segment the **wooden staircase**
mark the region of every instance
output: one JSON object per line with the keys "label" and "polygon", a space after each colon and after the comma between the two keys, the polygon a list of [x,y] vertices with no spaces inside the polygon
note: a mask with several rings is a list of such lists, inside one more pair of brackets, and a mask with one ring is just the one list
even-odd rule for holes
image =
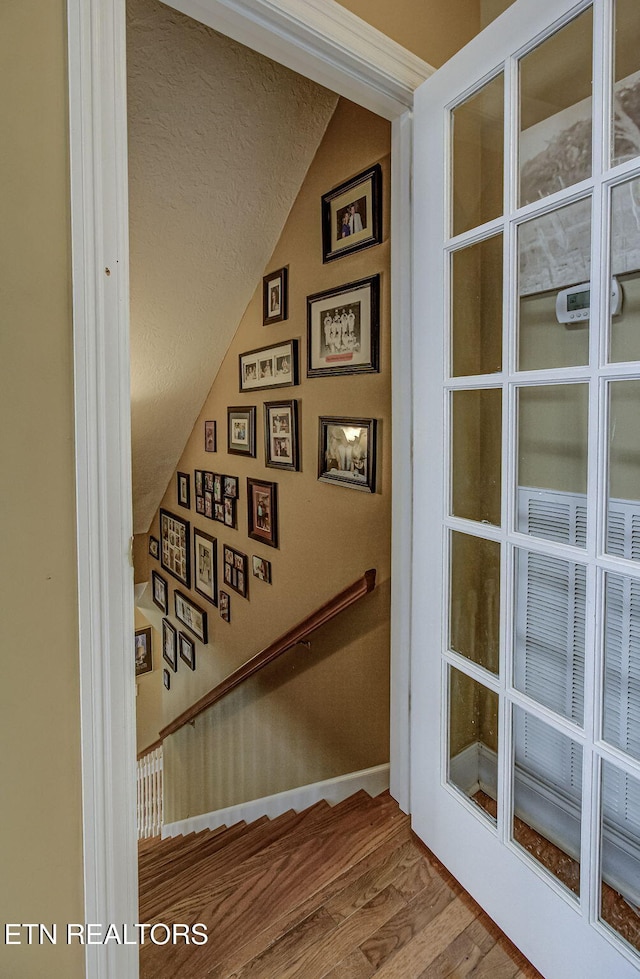
{"label": "wooden staircase", "polygon": [[207,925],[207,944],[143,944],[140,955],[140,979],[338,979],[458,977],[509,979],[539,975],[411,832],[409,821],[387,793],[373,799],[362,791],[332,808],[323,801],[301,813],[289,812],[278,817],[165,840],[142,840],[139,847],[140,921]]}

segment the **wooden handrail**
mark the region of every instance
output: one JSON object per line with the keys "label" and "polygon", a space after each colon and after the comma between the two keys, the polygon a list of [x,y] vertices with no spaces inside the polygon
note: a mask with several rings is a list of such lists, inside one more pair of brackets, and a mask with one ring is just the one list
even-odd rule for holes
{"label": "wooden handrail", "polygon": [[373,590],[375,586],[376,572],[374,568],[365,572],[363,576],[335,596],[245,663],[176,718],[160,731],[161,741],[195,719],[201,713],[220,700],[245,681],[341,612]]}
{"label": "wooden handrail", "polygon": [[137,761],[139,761],[145,756],[158,748],[162,747],[163,743],[162,737],[158,739],[140,751],[137,755]]}

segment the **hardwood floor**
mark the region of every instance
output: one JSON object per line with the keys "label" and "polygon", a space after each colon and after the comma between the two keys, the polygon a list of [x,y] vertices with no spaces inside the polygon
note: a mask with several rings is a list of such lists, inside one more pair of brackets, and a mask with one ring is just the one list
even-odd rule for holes
{"label": "hardwood floor", "polygon": [[142,979],[368,979],[373,976],[389,979],[534,979],[539,974],[410,831],[409,821],[387,794],[374,799],[362,792],[332,808],[322,802],[301,814],[287,813],[276,819],[159,842],[144,841],[140,848],[140,922],[187,923],[203,922],[207,927],[208,941],[206,945],[142,945],[140,959]]}

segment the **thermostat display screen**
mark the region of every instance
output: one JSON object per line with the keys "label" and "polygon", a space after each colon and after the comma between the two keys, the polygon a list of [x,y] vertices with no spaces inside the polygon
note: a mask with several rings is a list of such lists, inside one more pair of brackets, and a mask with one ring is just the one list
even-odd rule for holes
{"label": "thermostat display screen", "polygon": [[590,302],[590,290],[584,290],[584,291],[569,293],[567,297],[567,307],[568,311],[574,311],[589,308]]}

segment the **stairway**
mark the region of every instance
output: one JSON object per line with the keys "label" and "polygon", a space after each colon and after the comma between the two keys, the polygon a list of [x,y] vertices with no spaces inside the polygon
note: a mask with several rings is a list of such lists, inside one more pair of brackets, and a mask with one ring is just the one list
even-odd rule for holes
{"label": "stairway", "polygon": [[207,925],[208,943],[155,945],[146,941],[140,952],[140,979],[366,979],[374,975],[388,979],[463,977],[514,979],[539,975],[411,832],[409,820],[387,793],[374,798],[362,791],[333,807],[322,801],[302,813],[289,812],[278,817],[165,840],[142,840],[139,847],[140,921]]}

